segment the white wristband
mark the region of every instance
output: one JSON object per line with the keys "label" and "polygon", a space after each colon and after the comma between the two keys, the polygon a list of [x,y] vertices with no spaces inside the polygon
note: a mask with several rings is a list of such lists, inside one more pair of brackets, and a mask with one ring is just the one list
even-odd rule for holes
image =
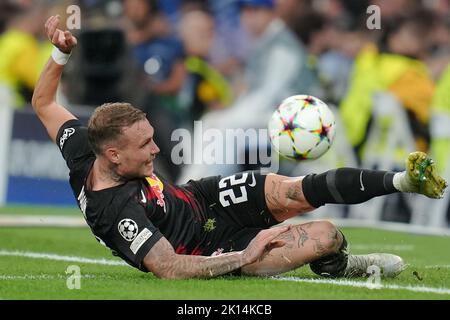
{"label": "white wristband", "polygon": [[51,55],[54,62],[60,65],[66,65],[71,55],[71,53],[67,54],[60,51],[58,48],[54,47],[54,48]]}

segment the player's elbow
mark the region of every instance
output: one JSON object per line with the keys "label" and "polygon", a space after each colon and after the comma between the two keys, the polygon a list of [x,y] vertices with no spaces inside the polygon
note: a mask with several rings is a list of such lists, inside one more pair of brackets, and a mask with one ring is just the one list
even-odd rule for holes
{"label": "player's elbow", "polygon": [[190,262],[191,259],[184,255],[176,254],[171,244],[165,238],[161,238],[150,250],[144,258],[143,263],[146,269],[151,272],[157,277],[163,279],[187,279],[197,277],[196,269],[192,262]]}
{"label": "player's elbow", "polygon": [[32,97],[32,99],[31,103],[34,110],[36,111],[38,109],[39,103],[39,97],[35,90]]}
{"label": "player's elbow", "polygon": [[37,114],[47,107],[48,106],[52,104],[55,100],[50,97],[44,92],[38,88],[37,87],[33,93],[33,94],[31,102],[33,108]]}
{"label": "player's elbow", "polygon": [[43,106],[44,104],[43,97],[36,89],[33,94],[31,104],[36,113],[38,113]]}

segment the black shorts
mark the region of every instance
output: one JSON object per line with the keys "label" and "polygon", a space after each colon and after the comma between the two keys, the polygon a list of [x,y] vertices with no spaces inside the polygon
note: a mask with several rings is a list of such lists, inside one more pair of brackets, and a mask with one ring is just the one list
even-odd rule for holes
{"label": "black shorts", "polygon": [[235,251],[239,251],[245,249],[250,241],[262,230],[269,228],[279,223],[273,217],[268,208],[265,199],[264,187],[266,175],[262,175],[257,171],[250,171],[223,178],[219,176],[205,178],[197,181],[190,181],[185,187],[191,190],[199,201],[201,201],[206,209],[208,219],[213,220],[209,226],[211,230],[206,235],[199,246],[203,248],[203,255],[210,255],[216,253]]}

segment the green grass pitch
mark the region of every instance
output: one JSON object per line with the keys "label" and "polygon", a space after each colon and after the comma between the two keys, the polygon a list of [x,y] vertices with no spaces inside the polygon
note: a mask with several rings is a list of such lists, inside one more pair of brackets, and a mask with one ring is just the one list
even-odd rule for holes
{"label": "green grass pitch", "polygon": [[[381,279],[381,289],[371,289],[366,287],[366,279],[354,279],[350,281],[332,280],[324,280],[314,275],[307,266],[282,275],[282,279],[260,278],[223,277],[207,280],[161,280],[150,274],[145,274],[125,265],[120,265],[121,260],[112,256],[109,251],[98,243],[87,228],[0,227],[0,299],[184,299],[188,300],[199,299],[277,300],[320,299],[450,299],[450,237],[427,236],[367,229],[348,228],[343,230],[350,244],[351,252],[357,254],[373,252],[389,252],[402,256],[409,266],[400,276],[394,279]],[[69,289],[67,285],[69,275],[65,272],[71,264],[78,266],[81,272],[80,289]],[[100,259],[115,261],[118,265],[97,264]],[[92,259],[91,263],[83,262],[86,258]],[[71,256],[75,261],[65,261]],[[20,212],[31,213],[21,208]],[[69,209],[66,214],[73,214]]]}

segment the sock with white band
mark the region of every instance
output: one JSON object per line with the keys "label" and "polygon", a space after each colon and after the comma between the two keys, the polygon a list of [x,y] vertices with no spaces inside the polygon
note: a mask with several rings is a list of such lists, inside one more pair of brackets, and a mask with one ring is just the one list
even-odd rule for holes
{"label": "sock with white band", "polygon": [[54,47],[53,51],[52,52],[52,58],[56,64],[57,63],[59,65],[66,65],[71,55],[71,53],[67,54],[60,51],[58,48]]}

